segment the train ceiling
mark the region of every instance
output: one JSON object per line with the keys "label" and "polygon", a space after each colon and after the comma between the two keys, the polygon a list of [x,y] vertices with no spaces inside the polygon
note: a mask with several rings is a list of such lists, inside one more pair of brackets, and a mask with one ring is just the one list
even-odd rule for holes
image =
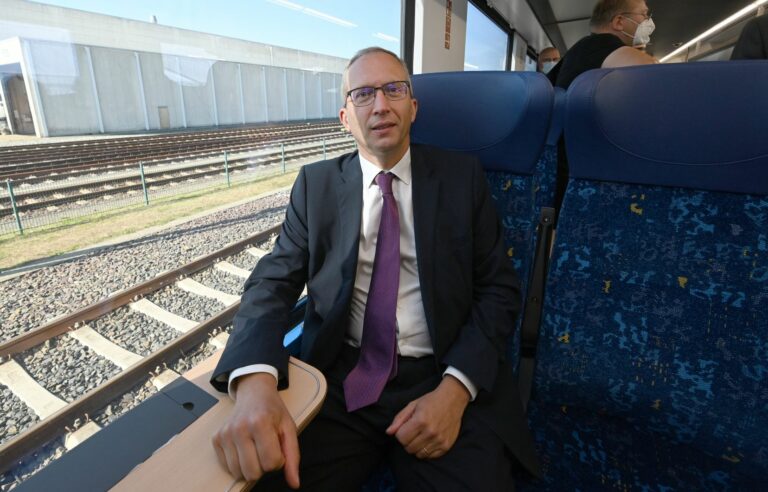
{"label": "train ceiling", "polygon": [[[681,44],[693,38],[732,14],[754,2],[754,0],[646,0],[657,26],[647,51],[660,59]],[[539,21],[550,41],[562,51],[566,50],[582,37],[589,33],[589,19],[596,0],[524,0]],[[514,19],[513,14],[521,10],[522,0],[489,0],[487,3],[506,19]],[[538,41],[528,39],[529,43],[539,52]]]}

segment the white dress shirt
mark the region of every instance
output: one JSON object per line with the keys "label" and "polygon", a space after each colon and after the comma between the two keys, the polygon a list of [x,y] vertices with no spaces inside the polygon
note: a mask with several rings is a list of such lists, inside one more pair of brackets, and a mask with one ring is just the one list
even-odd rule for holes
{"label": "white dress shirt", "polygon": [[[422,300],[419,281],[414,227],[410,148],[400,161],[388,171],[395,175],[392,184],[393,194],[397,203],[400,226],[400,274],[396,315],[398,352],[401,356],[416,357],[431,355],[433,351]],[[359,348],[362,337],[364,315],[375,255],[376,244],[383,202],[382,194],[374,179],[382,170],[360,154],[359,158],[363,177],[363,202],[356,275],[350,309],[350,321],[345,342]],[[256,372],[269,372],[277,379],[277,370],[272,365],[256,364],[232,370],[229,380],[229,393],[234,398],[232,383],[237,377]],[[476,386],[459,370],[451,366],[443,373],[457,378],[468,390],[473,401],[477,393]]]}

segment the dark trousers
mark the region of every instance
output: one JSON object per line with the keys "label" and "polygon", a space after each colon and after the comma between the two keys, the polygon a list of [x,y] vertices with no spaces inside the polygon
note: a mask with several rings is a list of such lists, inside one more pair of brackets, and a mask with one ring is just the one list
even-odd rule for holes
{"label": "dark trousers", "polygon": [[[436,388],[443,374],[432,357],[415,358],[398,357],[398,376],[388,383],[379,401],[375,404],[352,413],[346,411],[342,382],[357,361],[359,350],[345,346],[337,363],[327,372],[328,394],[320,412],[299,437],[301,456],[300,470],[301,490],[312,491],[344,491],[357,492],[381,462],[386,459],[395,477],[398,491],[514,491],[510,458],[502,442],[493,431],[473,415],[470,403],[464,415],[459,436],[451,450],[440,458],[421,460],[407,453],[396,439],[385,434],[395,415],[411,401]],[[281,471],[264,477],[253,490],[258,491],[288,490]]]}

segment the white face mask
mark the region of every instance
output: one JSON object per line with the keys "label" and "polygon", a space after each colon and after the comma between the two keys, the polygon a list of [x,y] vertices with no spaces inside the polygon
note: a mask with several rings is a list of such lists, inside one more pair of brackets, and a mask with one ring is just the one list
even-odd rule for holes
{"label": "white face mask", "polygon": [[[650,37],[655,29],[655,25],[652,19],[648,18],[638,24],[639,23],[628,17],[624,17],[627,19],[636,24],[637,24],[637,28],[633,38],[633,46],[642,46],[647,45],[650,41]],[[622,33],[629,37],[630,35],[622,31]]]}
{"label": "white face mask", "polygon": [[551,71],[551,69],[558,63],[555,61],[546,61],[542,63],[542,73],[547,74]]}

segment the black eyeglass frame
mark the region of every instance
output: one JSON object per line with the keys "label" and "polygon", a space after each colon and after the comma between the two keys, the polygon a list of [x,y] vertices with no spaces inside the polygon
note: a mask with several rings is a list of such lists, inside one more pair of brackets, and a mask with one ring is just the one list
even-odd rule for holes
{"label": "black eyeglass frame", "polygon": [[634,15],[644,16],[644,20],[647,20],[652,18],[652,12],[649,11],[647,14],[645,14],[637,12],[621,12],[617,14],[621,16]]}
{"label": "black eyeglass frame", "polygon": [[[362,107],[367,106],[373,103],[375,99],[376,90],[381,90],[384,96],[391,101],[405,99],[411,91],[411,85],[409,81],[405,80],[401,80],[399,81],[392,81],[377,87],[369,86],[362,86],[349,90],[346,94],[346,98],[349,98],[355,107]],[[369,102],[362,104],[356,104],[354,98],[350,96],[354,92],[362,89],[373,89],[373,94]],[[403,97],[392,98],[384,88],[393,84],[404,84],[407,89]]]}

